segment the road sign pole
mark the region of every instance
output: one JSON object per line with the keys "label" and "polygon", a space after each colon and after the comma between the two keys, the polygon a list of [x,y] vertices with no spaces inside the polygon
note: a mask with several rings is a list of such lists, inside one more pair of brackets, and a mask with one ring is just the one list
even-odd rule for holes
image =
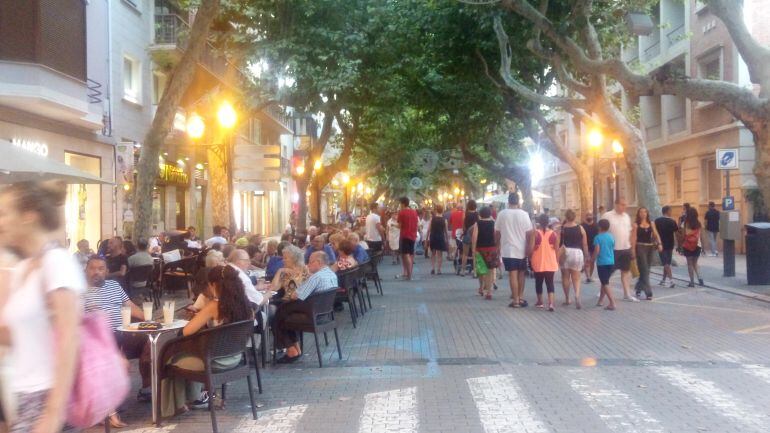
{"label": "road sign pole", "polygon": [[[728,277],[735,277],[735,240],[731,239],[723,239],[723,276]],[[726,197],[731,197],[730,192],[730,170],[725,170],[725,177]]]}

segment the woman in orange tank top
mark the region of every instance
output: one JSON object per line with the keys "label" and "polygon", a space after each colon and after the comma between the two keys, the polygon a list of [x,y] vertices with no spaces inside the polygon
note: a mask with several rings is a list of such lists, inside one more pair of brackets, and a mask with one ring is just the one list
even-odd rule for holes
{"label": "woman in orange tank top", "polygon": [[537,217],[538,228],[535,235],[530,238],[531,245],[529,249],[531,252],[530,261],[535,275],[537,299],[536,308],[544,308],[542,296],[543,286],[544,281],[547,287],[548,305],[548,311],[554,311],[554,274],[558,269],[557,250],[559,243],[559,235],[548,227],[549,219],[547,215],[542,214]]}

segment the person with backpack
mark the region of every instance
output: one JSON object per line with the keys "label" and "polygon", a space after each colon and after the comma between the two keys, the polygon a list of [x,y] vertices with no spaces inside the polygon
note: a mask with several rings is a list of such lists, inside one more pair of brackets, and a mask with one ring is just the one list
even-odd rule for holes
{"label": "person with backpack", "polygon": [[683,229],[682,254],[686,257],[689,277],[690,281],[688,287],[695,287],[695,277],[697,276],[700,287],[705,284],[699,273],[698,260],[702,252],[701,237],[701,224],[699,220],[697,208],[689,207],[686,213],[683,223]]}
{"label": "person with backpack", "polygon": [[530,237],[530,261],[535,277],[537,301],[536,308],[544,308],[542,294],[544,281],[546,285],[548,301],[548,311],[554,312],[554,277],[555,273],[558,269],[557,248],[559,244],[559,235],[549,228],[549,218],[547,214],[540,214],[537,219],[538,226],[534,236]]}

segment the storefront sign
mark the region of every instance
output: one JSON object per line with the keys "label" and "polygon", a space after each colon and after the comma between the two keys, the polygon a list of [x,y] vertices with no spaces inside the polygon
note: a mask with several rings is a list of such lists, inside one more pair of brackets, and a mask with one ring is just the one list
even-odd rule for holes
{"label": "storefront sign", "polygon": [[14,145],[23,149],[27,151],[35,153],[44,157],[48,157],[49,150],[48,145],[45,143],[35,141],[16,138],[13,138],[11,141]]}
{"label": "storefront sign", "polygon": [[160,166],[159,176],[158,178],[161,183],[168,184],[173,184],[183,186],[189,186],[189,177],[187,173],[181,168],[175,165],[161,163]]}

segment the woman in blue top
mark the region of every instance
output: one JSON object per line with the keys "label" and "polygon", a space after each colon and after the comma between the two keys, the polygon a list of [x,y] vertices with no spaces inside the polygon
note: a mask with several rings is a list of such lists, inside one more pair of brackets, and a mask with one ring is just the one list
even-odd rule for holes
{"label": "woman in blue top", "polygon": [[613,236],[608,232],[610,225],[609,220],[603,219],[598,222],[599,233],[594,239],[594,252],[593,257],[596,262],[597,273],[599,277],[601,285],[601,291],[597,306],[602,306],[605,295],[609,301],[609,305],[605,309],[610,311],[615,310],[615,301],[609,286],[609,281],[614,269],[614,248],[615,242]]}

